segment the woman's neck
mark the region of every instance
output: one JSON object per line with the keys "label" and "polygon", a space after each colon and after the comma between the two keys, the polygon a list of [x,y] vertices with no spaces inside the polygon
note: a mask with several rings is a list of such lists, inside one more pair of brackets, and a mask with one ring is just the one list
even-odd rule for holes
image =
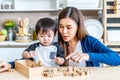
{"label": "woman's neck", "polygon": [[76,38],[74,38],[74,39],[68,42],[68,45],[69,53],[75,52],[74,51],[79,40]]}

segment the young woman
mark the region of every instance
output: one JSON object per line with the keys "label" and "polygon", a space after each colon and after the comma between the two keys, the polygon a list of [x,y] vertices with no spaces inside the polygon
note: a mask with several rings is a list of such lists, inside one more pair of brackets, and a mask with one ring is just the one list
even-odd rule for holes
{"label": "young woman", "polygon": [[120,65],[120,58],[118,54],[107,47],[98,40],[95,38],[89,35],[86,30],[84,25],[84,21],[82,13],[77,8],[73,7],[65,7],[60,13],[58,19],[58,29],[59,29],[58,33],[58,37],[59,43],[63,49],[65,53],[66,61],[64,65],[75,66],[83,66],[81,67],[88,66],[100,66],[99,62],[100,63],[104,63],[113,66]]}

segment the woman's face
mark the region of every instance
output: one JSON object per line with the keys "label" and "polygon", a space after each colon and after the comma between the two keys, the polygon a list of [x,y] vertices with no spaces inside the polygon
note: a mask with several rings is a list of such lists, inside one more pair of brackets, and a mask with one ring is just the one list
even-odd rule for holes
{"label": "woman's face", "polygon": [[78,27],[74,20],[73,20],[69,18],[64,18],[60,20],[59,25],[59,31],[62,37],[65,42],[68,42],[75,39],[76,37],[76,35]]}

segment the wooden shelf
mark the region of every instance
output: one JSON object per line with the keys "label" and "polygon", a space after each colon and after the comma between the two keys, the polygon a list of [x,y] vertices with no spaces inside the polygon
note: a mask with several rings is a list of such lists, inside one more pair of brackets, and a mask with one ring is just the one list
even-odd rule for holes
{"label": "wooden shelf", "polygon": [[120,18],[120,14],[107,14],[106,17],[109,18]]}
{"label": "wooden shelf", "polygon": [[106,45],[109,46],[113,46],[118,45],[116,46],[120,45],[120,42],[106,42]]}
{"label": "wooden shelf", "polygon": [[9,41],[2,41],[4,42],[0,42],[0,47],[5,46],[18,46],[16,47],[29,46],[31,44],[36,43],[34,42],[39,42],[37,41],[25,42],[21,42]]}
{"label": "wooden shelf", "polygon": [[113,9],[113,6],[107,6],[107,9]]}
{"label": "wooden shelf", "polygon": [[111,1],[115,1],[113,0],[105,0],[110,2]]}
{"label": "wooden shelf", "polygon": [[112,49],[113,51],[120,52],[120,48],[109,48]]}
{"label": "wooden shelf", "polygon": [[[120,18],[120,16],[118,6],[119,5],[118,2],[115,6],[114,3],[115,0],[103,0],[104,2],[103,13],[103,17],[104,31],[104,39],[105,45],[110,46],[115,46],[115,48],[112,48],[113,50],[118,52],[119,51],[120,53],[120,47],[119,49],[120,45],[120,42],[116,42],[118,41],[119,41],[119,39],[118,34],[119,36],[118,31],[120,28],[120,22],[119,22],[115,20],[119,20]],[[111,35],[109,33],[110,33],[110,32],[108,33],[109,30],[108,28],[110,27],[111,29],[110,30],[113,31],[114,33],[115,34]],[[115,42],[108,42],[113,40],[113,41],[117,41]],[[117,11],[118,12],[115,11],[116,9]],[[111,32],[111,34],[113,33]],[[109,34],[109,35],[108,37],[108,34]]]}
{"label": "wooden shelf", "polygon": [[120,23],[107,23],[106,26],[109,27],[120,27]]}

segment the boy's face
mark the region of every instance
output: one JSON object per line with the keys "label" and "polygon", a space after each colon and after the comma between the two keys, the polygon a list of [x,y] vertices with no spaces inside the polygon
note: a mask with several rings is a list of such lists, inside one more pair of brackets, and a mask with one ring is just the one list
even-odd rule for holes
{"label": "boy's face", "polygon": [[44,32],[40,31],[38,34],[38,39],[43,46],[47,46],[51,45],[51,44],[53,41],[55,35],[53,31],[51,30],[46,31],[48,32]]}

